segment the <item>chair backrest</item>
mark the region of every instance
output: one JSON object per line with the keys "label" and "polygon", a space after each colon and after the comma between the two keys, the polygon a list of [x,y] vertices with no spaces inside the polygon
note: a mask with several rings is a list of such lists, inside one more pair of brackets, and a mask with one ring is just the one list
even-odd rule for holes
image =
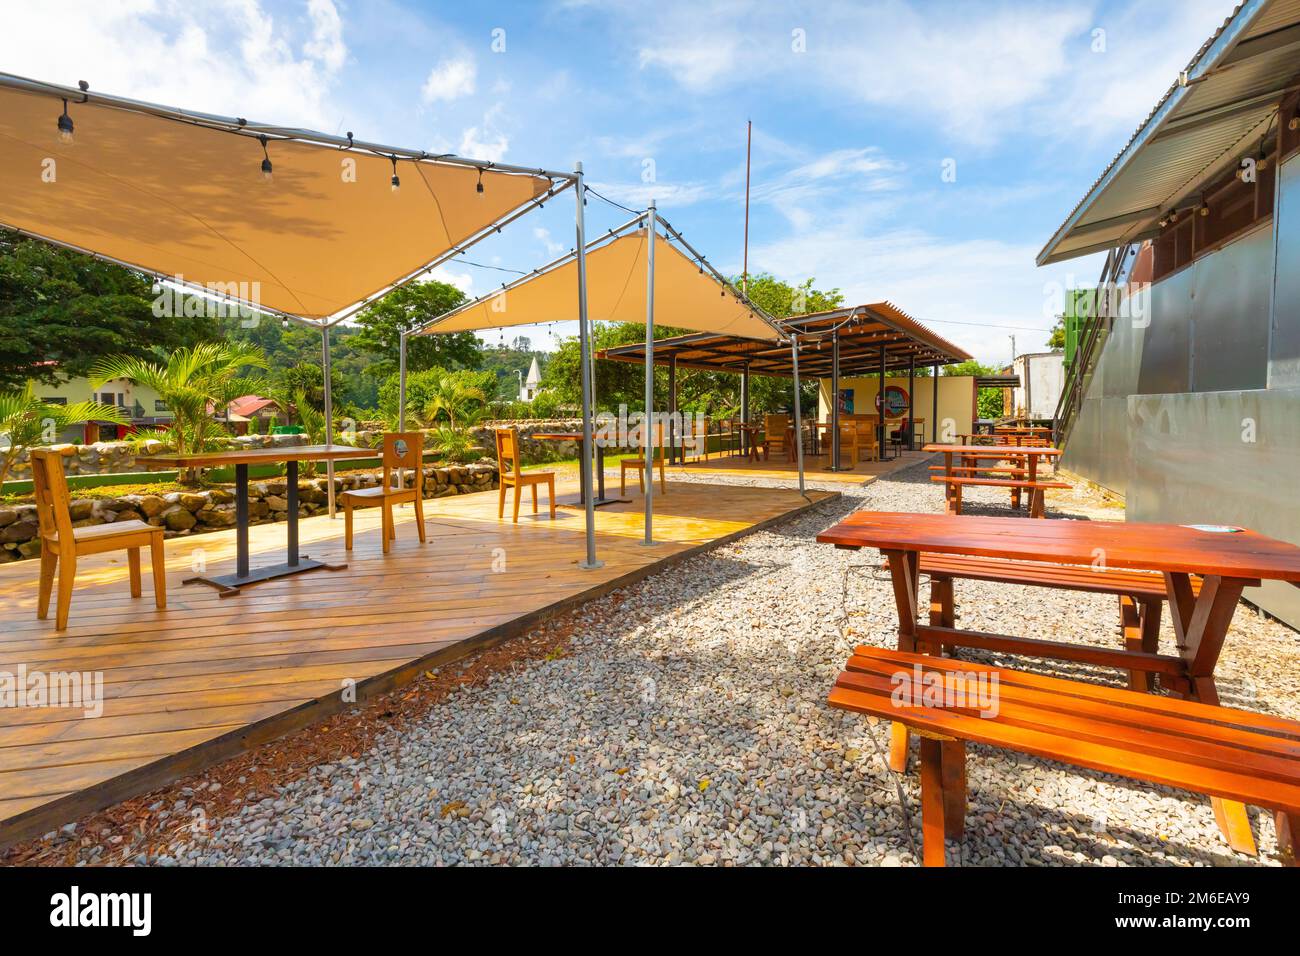
{"label": "chair backrest", "polygon": [[499,428],[495,430],[496,452],[499,476],[504,478],[508,476],[513,477],[519,474],[521,465],[518,427],[512,426],[507,428]]}
{"label": "chair backrest", "polygon": [[789,426],[789,416],[785,414],[765,414],[764,419],[764,432],[768,439],[784,440]]}
{"label": "chair backrest", "polygon": [[62,460],[64,453],[61,449],[37,448],[30,451],[30,460],[38,518],[39,531],[42,538],[53,535],[61,542],[72,542],[73,532],[68,489]]}
{"label": "chair backrest", "polygon": [[422,432],[384,433],[383,438],[382,460],[383,476],[383,488],[388,489],[393,487],[392,480],[393,472],[399,469],[413,469],[417,476],[415,484],[416,489],[422,489],[423,442],[424,437]]}
{"label": "chair backrest", "polygon": [[[662,457],[665,441],[665,426],[662,420],[658,420],[653,424],[651,436],[652,445],[651,457],[655,459]],[[634,447],[638,450],[644,452],[644,435],[640,433]]]}

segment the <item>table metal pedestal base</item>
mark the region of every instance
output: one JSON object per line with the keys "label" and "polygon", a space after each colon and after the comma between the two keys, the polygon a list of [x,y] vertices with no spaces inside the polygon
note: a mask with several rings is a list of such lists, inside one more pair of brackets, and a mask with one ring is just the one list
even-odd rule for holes
{"label": "table metal pedestal base", "polygon": [[258,568],[244,575],[236,573],[211,577],[197,576],[183,579],[182,584],[201,583],[217,589],[221,598],[238,595],[241,587],[279,578],[321,569],[333,571],[346,570],[348,564],[329,564],[325,562],[313,560],[304,556],[297,564],[279,564]]}

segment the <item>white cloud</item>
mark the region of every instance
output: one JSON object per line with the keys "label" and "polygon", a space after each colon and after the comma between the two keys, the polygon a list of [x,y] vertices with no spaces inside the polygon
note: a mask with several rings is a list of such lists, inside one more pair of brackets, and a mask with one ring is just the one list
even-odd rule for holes
{"label": "white cloud", "polygon": [[57,12],[48,4],[13,4],[6,7],[4,32],[0,32],[0,59],[8,72],[70,84],[85,78],[94,90],[198,110],[258,120],[320,128],[333,128],[339,115],[331,103],[333,84],[347,57],[341,20],[331,0],[312,0],[304,5],[312,28],[309,37],[299,37],[290,18],[278,22],[257,0],[223,0],[205,5],[172,0],[130,0],[113,4],[89,0],[64,4]]}
{"label": "white cloud", "polygon": [[815,230],[796,230],[781,239],[750,246],[750,269],[768,271],[789,282],[814,277],[818,288],[840,288],[851,305],[887,299],[990,365],[1008,361],[1011,337],[1014,333],[1018,352],[1045,349],[1060,283],[1086,285],[1097,270],[1090,259],[1041,270],[1034,266],[1035,246],[994,239],[945,239],[914,228],[900,227],[882,230],[861,220],[856,211],[831,220],[819,220]]}
{"label": "white cloud", "polygon": [[558,256],[566,250],[564,244],[554,240],[548,229],[539,226],[533,229],[533,236],[542,242],[548,254],[553,257]]}
{"label": "white cloud", "polygon": [[480,125],[467,128],[463,131],[458,151],[459,155],[469,158],[499,162],[505,159],[509,146],[509,137],[496,126],[496,119],[500,112],[499,105],[486,112]]}
{"label": "white cloud", "polygon": [[661,208],[688,206],[704,200],[716,197],[717,190],[706,183],[696,182],[674,183],[661,181],[647,183],[590,182],[591,188],[617,203],[640,210],[646,208],[653,198]]}
{"label": "white cloud", "polygon": [[342,20],[332,0],[309,0],[308,13],[313,25],[313,36],[303,47],[305,55],[322,63],[330,72],[337,72],[344,65],[347,55],[347,49],[342,36]]}
{"label": "white cloud", "polygon": [[468,56],[460,56],[444,60],[432,68],[422,88],[422,98],[427,103],[442,101],[449,102],[474,93],[476,86],[477,68],[474,59]]}
{"label": "white cloud", "polygon": [[[844,105],[865,104],[910,114],[919,125],[935,125],[959,142],[986,147],[1013,132],[1050,127],[1072,135],[1108,135],[1117,127],[1132,129],[1182,68],[1190,55],[1232,9],[1232,0],[1154,0],[1149,4],[1122,6],[1098,19],[1092,1],[1070,0],[1049,4],[908,3],[903,0],[882,0],[876,3],[824,2],[793,15],[782,6],[736,0],[714,5],[706,15],[695,0],[661,0],[648,12],[643,4],[616,3],[614,33],[629,37],[641,67],[694,94],[712,94],[767,82],[840,100]],[[1094,29],[1106,29],[1106,53],[1091,53]],[[792,50],[793,29],[804,30],[806,52]]]}

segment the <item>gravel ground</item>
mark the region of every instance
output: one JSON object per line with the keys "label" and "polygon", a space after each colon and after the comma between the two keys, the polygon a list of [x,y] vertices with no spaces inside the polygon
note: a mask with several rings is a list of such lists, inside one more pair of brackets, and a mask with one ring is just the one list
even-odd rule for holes
{"label": "gravel ground", "polygon": [[[828,709],[823,701],[855,643],[894,644],[893,600],[875,552],[848,553],[814,543],[815,534],[855,509],[939,512],[943,494],[920,465],[856,489],[801,516],[692,560],[574,612],[575,634],[563,655],[523,666],[456,693],[401,733],[390,733],[368,752],[322,766],[170,848],[162,864],[819,864],[914,865],[920,840],[917,774],[898,779],[883,764],[888,727]],[[971,748],[967,833],[960,847],[949,844],[950,863],[997,865],[1277,865],[1274,829],[1267,814],[1256,815],[1261,858],[1238,857],[1219,837],[1208,799],[977,746]],[[959,584],[963,626],[1116,644],[1113,598],[965,582]],[[1225,703],[1300,717],[1300,644],[1292,631],[1242,606],[1218,671]],[[1006,492],[982,488],[969,493],[971,513],[1005,513]],[[1122,517],[1079,492],[1049,503],[1057,515],[1078,510]],[[1113,682],[1113,673],[1044,664],[1054,672]],[[1088,633],[1063,632],[1066,621],[1091,621]]]}

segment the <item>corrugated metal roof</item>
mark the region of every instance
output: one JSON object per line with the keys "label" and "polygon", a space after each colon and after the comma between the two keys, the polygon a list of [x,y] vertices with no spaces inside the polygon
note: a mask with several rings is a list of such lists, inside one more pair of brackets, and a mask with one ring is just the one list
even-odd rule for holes
{"label": "corrugated metal roof", "polygon": [[1244,0],[1214,35],[1207,40],[1186,68],[1187,84],[1176,81],[1040,253],[1037,262],[1042,265],[1109,248],[1153,235],[1161,213],[1194,197],[1204,185],[1223,174],[1271,130],[1283,90],[1300,74],[1300,0]]}

